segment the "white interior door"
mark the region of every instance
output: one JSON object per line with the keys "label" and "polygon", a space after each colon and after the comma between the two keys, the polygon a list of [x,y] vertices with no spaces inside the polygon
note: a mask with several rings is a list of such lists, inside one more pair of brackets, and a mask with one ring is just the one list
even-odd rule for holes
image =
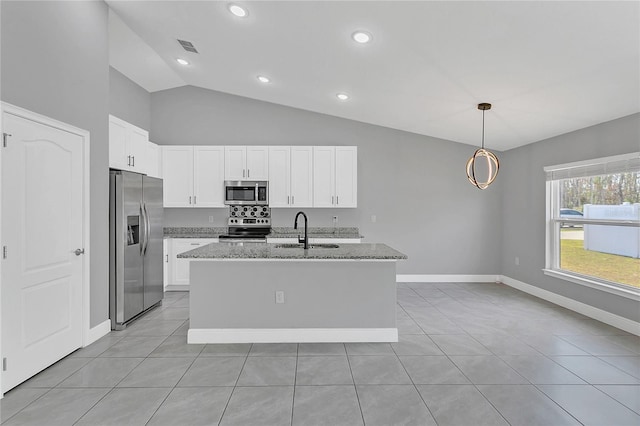
{"label": "white interior door", "polygon": [[3,116],[4,132],[9,133],[7,148],[2,148],[2,245],[6,247],[6,258],[1,259],[2,305],[2,357],[6,359],[6,371],[2,371],[2,391],[5,392],[82,346],[82,287],[83,265],[82,256],[73,252],[83,247],[83,137],[6,113]]}

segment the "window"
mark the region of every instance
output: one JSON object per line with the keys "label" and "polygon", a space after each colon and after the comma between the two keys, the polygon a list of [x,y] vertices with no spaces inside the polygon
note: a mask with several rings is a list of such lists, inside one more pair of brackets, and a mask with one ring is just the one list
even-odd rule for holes
{"label": "window", "polygon": [[547,178],[547,259],[545,273],[551,275],[635,298],[640,298],[640,153],[629,154],[561,165],[545,167]]}

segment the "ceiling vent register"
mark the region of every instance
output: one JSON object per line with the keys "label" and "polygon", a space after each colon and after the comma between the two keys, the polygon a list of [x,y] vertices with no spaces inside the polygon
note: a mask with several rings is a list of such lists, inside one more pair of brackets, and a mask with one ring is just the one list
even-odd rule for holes
{"label": "ceiling vent register", "polygon": [[194,43],[192,43],[188,41],[177,39],[177,40],[179,43],[186,51],[194,53],[198,53],[198,52],[193,44]]}

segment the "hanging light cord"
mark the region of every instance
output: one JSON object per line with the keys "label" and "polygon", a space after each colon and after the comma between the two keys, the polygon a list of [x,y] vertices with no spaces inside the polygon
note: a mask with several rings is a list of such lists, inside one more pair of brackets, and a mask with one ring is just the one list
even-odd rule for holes
{"label": "hanging light cord", "polygon": [[484,149],[484,145],[485,127],[485,111],[483,108],[482,113],[482,149]]}

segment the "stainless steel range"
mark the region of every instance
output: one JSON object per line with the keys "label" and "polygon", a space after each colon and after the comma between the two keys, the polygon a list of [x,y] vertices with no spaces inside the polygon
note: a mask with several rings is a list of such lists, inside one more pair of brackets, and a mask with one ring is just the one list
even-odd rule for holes
{"label": "stainless steel range", "polygon": [[229,208],[228,229],[228,234],[219,236],[220,240],[229,241],[245,241],[266,242],[266,237],[271,231],[271,213],[269,207],[261,205],[250,205],[246,206],[232,206]]}

